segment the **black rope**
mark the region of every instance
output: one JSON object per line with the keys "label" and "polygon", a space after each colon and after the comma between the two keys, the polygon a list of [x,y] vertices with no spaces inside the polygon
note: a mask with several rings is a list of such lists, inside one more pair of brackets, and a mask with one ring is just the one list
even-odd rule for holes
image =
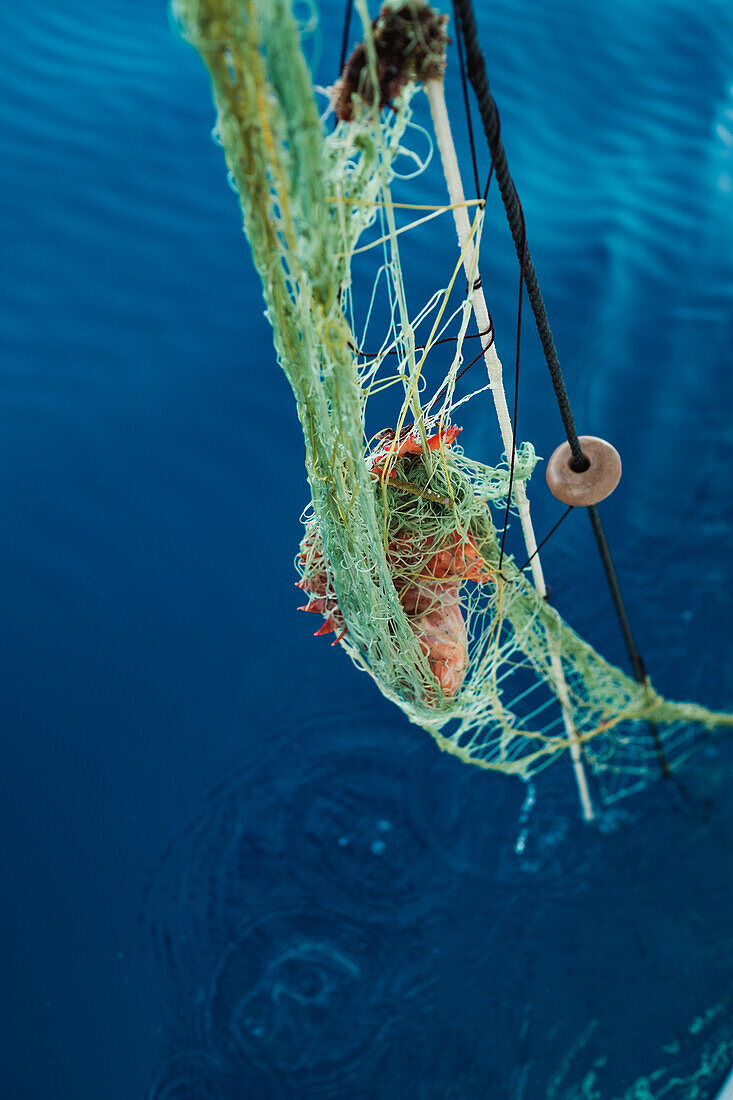
{"label": "black rope", "polygon": [[[487,197],[494,171],[494,165],[493,154],[492,156],[483,195],[484,203]],[[497,111],[497,119],[498,127],[497,134],[500,139],[501,125],[500,119]],[[460,29],[460,22],[458,18],[455,19]]]}
{"label": "black rope", "polygon": [[[510,173],[500,133],[499,113],[490,89],[483,55],[480,47],[472,0],[453,0],[458,32],[464,39],[468,77],[474,89],[496,176],[543,349],[572,456],[571,466],[577,473],[588,469],[589,462],[582,451],[550,326],[526,239],[523,215],[516,188]],[[634,674],[638,682],[643,683],[647,680],[644,663],[632,633],[610,550],[597,507],[588,506],[589,516]],[[662,773],[667,777],[671,774],[656,724],[649,722]]]}
{"label": "black rope", "polygon": [[497,180],[506,212],[546,359],[573,458],[573,468],[580,472],[588,467],[588,460],[584,455],[579,441],[555,346],[529,249],[523,241],[523,217],[515,186],[510,174],[503,144],[501,140],[498,110],[490,90],[483,55],[479,44],[476,24],[471,0],[455,0],[456,20],[464,39],[468,77],[474,89]]}
{"label": "black rope", "polygon": [[[490,338],[487,344],[483,345],[481,351],[469,363],[464,366],[456,376],[454,386],[458,382],[469,369],[477,362],[484,357],[487,352],[494,342],[494,338],[493,321],[489,313],[490,330],[473,335],[477,335],[483,337],[490,334]],[[435,403],[440,400],[447,394],[449,386],[445,385],[426,407],[424,411],[426,416]]]}
{"label": "black rope", "polygon": [[[347,341],[349,347],[356,355],[364,357],[368,359],[375,359],[382,355],[398,355],[402,354],[401,350],[392,348],[385,351],[371,352],[356,348],[352,343]],[[415,345],[415,350],[424,350],[428,347],[431,351],[436,346],[447,343],[457,344],[459,336],[452,336],[438,339],[429,344]],[[490,328],[482,332],[464,335],[464,340],[471,339],[476,339],[488,335],[492,330],[490,316]],[[484,351],[488,349],[493,341],[493,335],[492,340],[484,349]],[[459,379],[468,367],[466,367],[457,377]],[[478,360],[474,359],[469,366]],[[481,358],[482,351],[477,358]]]}
{"label": "black rope", "polygon": [[550,539],[573,509],[574,505],[569,505],[558,521],[554,525],[548,533],[537,546],[533,553],[527,559],[519,569],[520,573],[524,571],[534,558]]}
{"label": "black rope", "polygon": [[338,71],[340,76],[343,71],[346,59],[351,18],[353,10],[354,0],[346,0],[340,58]]}
{"label": "black rope", "polygon": [[[630,659],[635,678],[640,683],[645,683],[647,679],[645,664],[636,644],[626,610],[613,560],[598,509],[594,504],[587,509],[609,586],[613,602]],[[656,723],[650,720],[649,726],[662,774],[668,779],[671,775],[671,771],[665,755],[660,736]]]}
{"label": "black rope", "polygon": [[483,199],[485,203],[487,197],[494,169],[493,161],[492,161],[488,172],[487,179],[483,193]]}

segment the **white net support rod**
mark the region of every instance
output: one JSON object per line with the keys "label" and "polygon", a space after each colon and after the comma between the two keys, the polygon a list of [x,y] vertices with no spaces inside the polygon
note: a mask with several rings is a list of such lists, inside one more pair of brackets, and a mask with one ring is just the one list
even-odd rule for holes
{"label": "white net support rod", "polygon": [[[448,189],[465,272],[470,285],[478,277],[477,265],[464,192],[446,106],[442,81],[427,81],[424,86],[429,103],[438,146]],[[512,426],[503,381],[503,370],[494,339],[483,353],[503,445],[508,461],[512,460],[514,444]],[[519,513],[524,539],[536,589],[544,597],[546,590],[525,488],[523,482],[517,481],[513,488],[513,496]],[[473,292],[472,305],[480,333],[490,332],[491,322],[483,290],[480,285]]]}
{"label": "white net support rod", "polygon": [[[477,265],[463,186],[445,100],[443,81],[431,80],[424,84],[448,190],[465,271],[470,286],[477,276]],[[571,759],[584,820],[593,820],[594,813],[581,753],[580,741],[572,717],[567,688],[559,656],[554,656],[552,663],[553,685],[561,707],[565,726],[570,743]],[[503,369],[493,339],[484,356],[499,427],[507,459],[516,461],[512,427],[503,381]],[[547,595],[524,483],[518,480],[512,490],[519,515],[535,588],[543,599]],[[491,321],[481,285],[473,291],[472,304],[480,334],[490,332]]]}

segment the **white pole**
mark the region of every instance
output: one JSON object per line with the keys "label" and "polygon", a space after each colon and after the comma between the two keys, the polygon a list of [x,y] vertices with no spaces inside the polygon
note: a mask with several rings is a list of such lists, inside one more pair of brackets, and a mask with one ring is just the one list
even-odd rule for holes
{"label": "white pole", "polygon": [[[475,249],[471,237],[471,228],[465,203],[465,196],[446,106],[442,80],[430,80],[424,84],[448,190],[465,271],[469,282],[476,277]],[[572,717],[567,688],[559,655],[553,653],[551,665],[555,690],[560,703],[565,726],[570,742],[571,757],[584,820],[593,820],[594,814],[581,754],[580,741]],[[517,458],[513,446],[513,432],[503,384],[503,370],[494,342],[483,352],[504,449],[509,461]],[[516,481],[512,490],[518,511],[535,587],[543,599],[547,593],[539,557],[524,482]],[[472,304],[480,333],[488,332],[491,324],[483,290],[480,285],[473,293]]]}
{"label": "white pole", "polygon": [[[451,204],[465,271],[469,282],[476,278],[475,248],[471,239],[471,230],[459,168],[446,107],[442,81],[427,81],[424,86],[428,99]],[[503,384],[503,371],[494,340],[484,356],[497,417],[507,459],[511,462],[513,450],[513,432]],[[536,544],[524,482],[518,481],[514,483],[513,493],[519,514],[528,556],[534,555],[530,564],[535,585],[539,593],[544,597],[546,589]],[[480,286],[473,293],[473,308],[480,333],[489,332],[491,323],[483,290]]]}

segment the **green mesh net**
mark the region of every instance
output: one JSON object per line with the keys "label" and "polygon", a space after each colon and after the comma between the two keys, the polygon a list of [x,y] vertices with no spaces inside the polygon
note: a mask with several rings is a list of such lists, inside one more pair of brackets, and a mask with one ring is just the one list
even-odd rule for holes
{"label": "green mesh net", "polygon": [[[340,117],[334,130],[322,120],[302,46],[302,31],[286,0],[176,0],[175,11],[184,34],[199,52],[210,74],[218,116],[217,132],[244,215],[244,225],[263,290],[279,362],[292,386],[305,441],[306,468],[312,496],[297,564],[307,609],[324,617],[321,632],[333,632],[340,646],[410,718],[433,736],[441,748],[481,767],[528,777],[566,750],[599,773],[608,796],[627,791],[665,760],[672,767],[690,751],[703,731],[732,721],[697,705],[665,701],[648,682],[640,684],[604,660],[565,623],[509,555],[501,558],[496,525],[510,488],[506,457],[494,469],[462,454],[455,415],[463,401],[489,389],[501,418],[500,364],[476,393],[457,398],[457,376],[477,345],[473,326],[478,280],[460,281],[461,266],[477,275],[484,205],[467,202],[460,211],[470,232],[449,275],[419,307],[410,311],[400,263],[400,247],[409,248],[432,218],[451,219],[456,203],[430,207],[399,201],[407,163],[411,180],[425,168],[425,136],[413,120],[410,103],[423,82],[439,85],[444,65],[445,21],[416,0],[387,5],[372,25],[363,2],[357,3],[366,36],[330,95]],[[528,531],[527,485],[536,461],[527,443],[516,452],[511,501]],[[493,345],[493,333],[479,332],[479,351]]]}

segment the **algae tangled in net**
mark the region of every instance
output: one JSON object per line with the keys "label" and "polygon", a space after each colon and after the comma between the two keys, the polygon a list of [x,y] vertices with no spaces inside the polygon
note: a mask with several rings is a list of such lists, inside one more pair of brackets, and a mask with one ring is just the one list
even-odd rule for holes
{"label": "algae tangled in net", "polygon": [[[466,457],[455,443],[456,382],[471,319],[471,290],[455,309],[448,305],[458,271],[414,314],[409,314],[400,263],[401,209],[391,192],[397,157],[405,153],[423,168],[404,138],[412,124],[410,102],[422,77],[442,71],[446,20],[437,14],[426,35],[424,5],[415,0],[387,5],[373,25],[358,2],[366,37],[332,94],[342,120],[327,135],[301,46],[301,30],[286,0],[176,0],[175,9],[184,34],[201,54],[211,77],[217,113],[217,132],[244,215],[244,226],[262,284],[277,356],[294,392],[303,433],[312,500],[297,564],[310,610],[318,612],[355,664],[373,677],[382,692],[447,750],[478,766],[528,776],[576,742],[597,772],[642,778],[657,762],[647,723],[655,723],[670,765],[685,757],[701,730],[732,721],[701,706],[669,702],[604,660],[542,599],[509,556],[501,556],[491,509],[505,502],[510,483],[505,461],[495,469]],[[374,394],[390,390],[399,394],[391,431],[369,440],[367,410]],[[453,355],[430,400],[424,400],[428,354],[452,324]],[[409,60],[406,72],[397,76],[377,47],[392,17],[402,20],[401,46]],[[378,255],[371,297],[361,306],[351,270],[364,254]],[[375,298],[380,287],[389,318],[369,355],[360,340],[375,331]],[[534,451],[527,443],[518,452],[513,486],[525,486],[534,466]],[[477,251],[484,211],[477,205],[472,228]],[[429,333],[421,346],[414,336],[419,325]]]}

